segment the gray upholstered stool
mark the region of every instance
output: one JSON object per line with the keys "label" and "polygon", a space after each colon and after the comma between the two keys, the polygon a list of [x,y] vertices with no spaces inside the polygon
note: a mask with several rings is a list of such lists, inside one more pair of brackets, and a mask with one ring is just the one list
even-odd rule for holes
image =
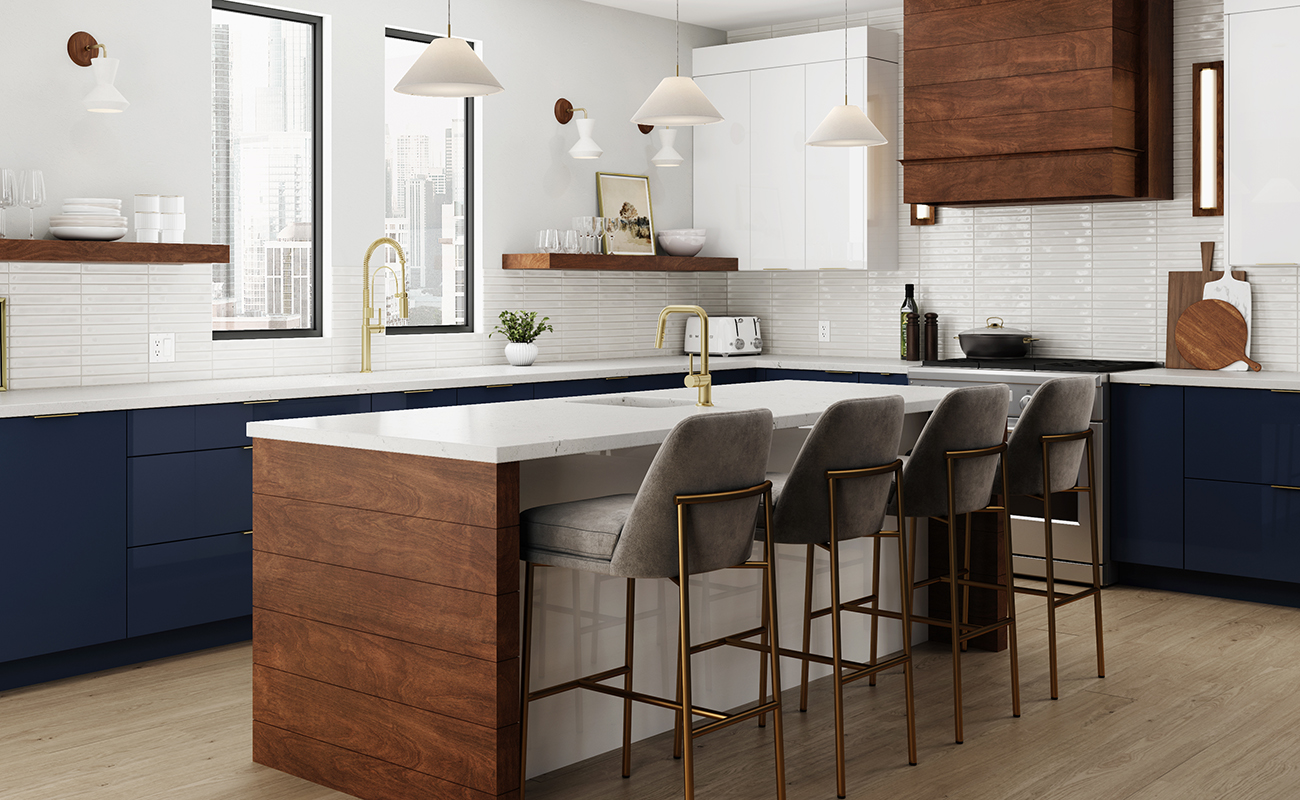
{"label": "gray upholstered stool", "polygon": [[[904,401],[900,396],[843,400],[832,405],[820,416],[800,450],[789,473],[768,475],[773,484],[774,542],[807,546],[802,650],[781,650],[782,654],[802,660],[800,711],[807,711],[808,669],[811,662],[832,666],[835,722],[837,795],[846,796],[843,691],[844,684],[899,666],[903,667],[909,762],[917,763],[916,749],[909,597],[905,589],[912,579],[900,526],[898,530],[882,530],[892,484],[901,475],[902,463],[898,456],[904,417]],[[871,595],[851,600],[840,599],[840,542],[869,536],[874,542]],[[872,614],[869,663],[850,662],[842,657],[841,611]],[[897,538],[901,611],[893,612],[879,608],[881,538]],[[818,547],[829,552],[831,606],[813,610],[813,556]],[[900,620],[902,627],[902,652],[884,660],[877,659],[876,637],[880,615]],[[831,619],[832,652],[830,657],[811,653],[811,621],[827,616]]]}
{"label": "gray upholstered stool", "polygon": [[[1006,627],[1008,632],[1014,717],[1020,715],[1018,662],[1010,547],[1005,548],[1006,583],[987,583],[970,579],[971,512],[986,510],[1000,514],[1002,529],[1009,533],[1009,518],[1005,504],[998,506],[989,504],[996,478],[1001,477],[1001,496],[1006,497],[1006,470],[999,468],[1004,451],[1010,395],[1007,385],[996,384],[955,389],[942,399],[926,423],[903,468],[899,497],[906,497],[905,515],[911,519],[910,529],[913,564],[916,545],[916,519],[935,518],[946,523],[948,566],[947,573],[912,583],[913,591],[942,582],[948,584],[950,619],[912,615],[915,622],[950,628],[953,666],[955,735],[957,743],[963,742],[961,655],[964,644],[974,638]],[[967,602],[970,588],[975,587],[1003,592],[1006,602],[1006,615],[980,625],[969,624],[966,603],[958,603],[958,588]],[[965,515],[965,568],[957,567],[956,534],[957,519]]]}
{"label": "gray upholstered stool", "polygon": [[[1011,495],[1026,495],[1042,500],[1045,538],[1045,590],[1018,585],[1016,592],[1047,598],[1051,698],[1058,698],[1056,612],[1061,606],[1089,597],[1094,599],[1094,608],[1098,677],[1105,676],[1101,592],[1100,556],[1094,483],[1092,432],[1089,426],[1096,393],[1093,377],[1081,376],[1050,380],[1036,390],[1009,437],[1006,456],[1008,483]],[[1091,531],[1092,581],[1089,588],[1071,593],[1058,592],[1054,571],[1052,507],[1052,494],[1060,492],[1087,493]],[[1087,459],[1087,486],[1078,485],[1079,467],[1085,455]]]}
{"label": "gray upholstered stool", "polygon": [[[785,788],[778,665],[777,618],[775,603],[764,603],[761,627],[695,646],[690,642],[688,575],[735,567],[761,569],[764,597],[775,596],[774,559],[770,537],[766,540],[762,560],[750,561],[759,500],[770,496],[771,485],[764,477],[772,439],[773,416],[767,409],[699,414],[678,422],[660,447],[637,493],[536,507],[521,513],[521,552],[526,563],[521,721],[521,800],[524,792],[529,702],[579,687],[624,699],[623,776],[630,775],[630,705],[633,700],[675,710],[689,740],[745,719],[773,712],[777,797],[784,800]],[[538,565],[557,566],[628,578],[624,665],[540,690],[530,690],[532,619],[535,570]],[[674,700],[633,691],[634,580],[638,578],[668,578],[679,588],[678,692]],[[773,701],[761,697],[751,709],[725,714],[696,706],[692,698],[690,655],[722,644],[734,644],[761,652],[772,669]],[[684,747],[685,797],[694,798],[693,746]],[[623,676],[623,687],[605,686],[605,681]],[[709,721],[695,728],[692,717],[703,716]],[[764,645],[743,641],[762,634]]]}

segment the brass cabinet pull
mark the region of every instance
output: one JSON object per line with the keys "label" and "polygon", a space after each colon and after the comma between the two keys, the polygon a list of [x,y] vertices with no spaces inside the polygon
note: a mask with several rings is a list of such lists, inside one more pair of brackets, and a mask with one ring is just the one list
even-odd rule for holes
{"label": "brass cabinet pull", "polygon": [[856,374],[852,371],[828,370],[824,370],[826,374]]}
{"label": "brass cabinet pull", "polygon": [[402,393],[406,394],[412,394],[429,393],[435,390],[432,389],[424,389],[420,390],[407,390]]}
{"label": "brass cabinet pull", "polygon": [[64,413],[62,414],[58,414],[38,415],[33,418],[35,419],[43,419],[62,418],[79,416],[79,413]]}
{"label": "brass cabinet pull", "polygon": [[250,401],[246,401],[242,404],[248,405],[259,404],[271,404],[281,402],[277,399],[270,399],[272,400]]}
{"label": "brass cabinet pull", "polygon": [[250,530],[249,531],[245,531],[241,534],[243,535],[252,535],[254,531]]}
{"label": "brass cabinet pull", "polygon": [[252,450],[253,448],[253,446],[249,445],[251,446],[247,446],[243,447],[243,449],[248,450]]}
{"label": "brass cabinet pull", "polygon": [[1280,485],[1271,485],[1271,488],[1298,491],[1300,491],[1300,487]]}
{"label": "brass cabinet pull", "polygon": [[621,380],[626,379],[630,376],[606,376],[604,380]]}
{"label": "brass cabinet pull", "polygon": [[508,388],[513,386],[513,384],[502,384],[498,385],[489,385],[484,388],[490,389],[497,388]]}
{"label": "brass cabinet pull", "polygon": [[1276,393],[1295,393],[1300,394],[1300,390],[1292,389],[1272,389],[1269,391]]}

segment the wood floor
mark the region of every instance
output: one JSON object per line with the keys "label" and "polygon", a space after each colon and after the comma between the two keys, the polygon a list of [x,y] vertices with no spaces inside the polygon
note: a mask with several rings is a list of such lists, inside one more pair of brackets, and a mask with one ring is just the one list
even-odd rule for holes
{"label": "wood floor", "polygon": [[[1006,654],[972,652],[965,661],[966,744],[953,745],[948,650],[928,644],[919,648],[917,677],[919,766],[906,766],[900,675],[885,675],[876,688],[857,682],[847,690],[849,798],[1065,799],[1297,798],[1300,786],[1300,610],[1115,586],[1105,594],[1108,678],[1096,679],[1089,603],[1068,607],[1061,615],[1061,700],[1048,700],[1045,624],[1041,601],[1021,599],[1020,614],[1023,716],[1011,719]],[[17,800],[176,800],[313,800],[346,796],[250,762],[251,647],[246,643],[0,694],[0,796]],[[621,780],[617,754],[604,755],[529,782],[528,800],[653,800],[681,796],[680,762],[671,758],[671,741],[660,736],[634,746],[633,778]],[[774,797],[770,722],[766,730],[744,724],[697,740],[697,790],[701,799]],[[830,685],[824,680],[815,684],[809,713],[797,712],[797,692],[785,696],[788,800],[835,797]]]}

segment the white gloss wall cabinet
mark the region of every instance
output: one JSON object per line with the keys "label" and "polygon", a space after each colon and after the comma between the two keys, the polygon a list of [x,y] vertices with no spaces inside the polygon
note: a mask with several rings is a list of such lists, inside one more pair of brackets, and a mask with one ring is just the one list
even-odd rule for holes
{"label": "white gloss wall cabinet", "polygon": [[[1300,238],[1295,225],[1300,216],[1300,150],[1295,143],[1300,124],[1300,94],[1291,83],[1300,72],[1300,2],[1287,7],[1229,13],[1226,19],[1226,131],[1227,261],[1234,266],[1278,264],[1300,264]],[[1259,7],[1260,2],[1227,3],[1224,10]]]}
{"label": "white gloss wall cabinet", "polygon": [[[724,117],[724,122],[693,127],[694,197],[694,222],[699,227],[707,229],[706,243],[699,256],[736,257],[741,265],[748,263],[750,256],[750,188],[748,180],[750,165],[750,74],[745,72],[696,77],[696,83]],[[735,181],[733,176],[746,176],[744,181]]]}
{"label": "white gloss wall cabinet", "polygon": [[[696,80],[727,118],[723,124],[695,127],[694,225],[711,231],[706,255],[737,256],[740,270],[896,269],[897,262],[898,184],[897,145],[898,35],[862,27],[848,30],[848,63],[844,60],[844,31],[832,31],[696,49],[693,57]],[[847,77],[848,103],[861,106],[891,142],[872,148],[813,148],[804,143],[832,108],[845,103]]]}

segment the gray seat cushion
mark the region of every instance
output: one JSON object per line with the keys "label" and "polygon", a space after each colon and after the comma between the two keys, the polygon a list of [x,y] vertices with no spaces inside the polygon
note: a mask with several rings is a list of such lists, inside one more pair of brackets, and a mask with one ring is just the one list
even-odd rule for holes
{"label": "gray seat cushion", "polygon": [[[1077,376],[1050,380],[1042,384],[1033,394],[1029,403],[1020,416],[1008,440],[1007,460],[1009,492],[1014,495],[1041,495],[1044,489],[1041,436],[1075,433],[1088,429],[1095,397],[1094,379],[1088,376]],[[1058,492],[1074,487],[1086,446],[1084,440],[1055,443],[1049,451],[1051,470],[1050,492]]]}
{"label": "gray seat cushion", "polygon": [[586,500],[554,504],[526,510],[521,515],[521,544],[522,558],[527,561],[607,573],[610,561],[631,508],[635,494],[621,494]]}

